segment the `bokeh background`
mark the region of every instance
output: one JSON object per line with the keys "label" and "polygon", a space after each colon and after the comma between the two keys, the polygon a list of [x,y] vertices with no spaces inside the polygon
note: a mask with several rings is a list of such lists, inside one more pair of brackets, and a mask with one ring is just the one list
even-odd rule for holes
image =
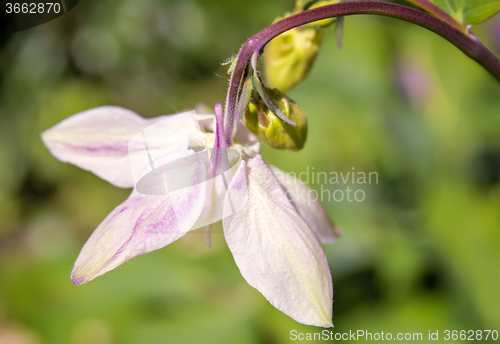
{"label": "bokeh background", "polygon": [[[195,232],[165,248],[140,257],[79,288],[71,283],[69,273],[82,245],[103,218],[131,192],[116,188],[90,173],[54,159],[40,141],[39,133],[76,112],[103,105],[119,105],[147,117],[174,113],[204,103],[210,106],[224,100],[228,76],[220,63],[238,51],[241,43],[293,7],[292,0],[182,0],[110,1],[82,0],[71,12],[51,22],[13,35],[2,34],[0,57],[0,344],[72,343],[289,343],[291,330],[314,333],[321,330],[298,324],[274,308],[241,277],[219,229],[214,231],[212,248],[205,245],[203,232]],[[285,152],[263,147],[263,157],[283,170],[298,173],[311,169],[321,172],[378,172],[379,184],[350,186],[366,191],[364,202],[324,202],[326,208],[345,235],[334,245],[325,246],[334,282],[334,332],[422,332],[426,343],[428,331],[439,331],[442,343],[444,330],[500,330],[500,84],[450,43],[422,28],[393,19],[371,16],[347,17],[342,52],[336,49],[333,30],[327,30],[323,47],[308,78],[289,94],[309,116],[309,140],[302,152]],[[500,54],[500,16],[472,29],[493,50]],[[350,185],[322,185],[332,190]]]}

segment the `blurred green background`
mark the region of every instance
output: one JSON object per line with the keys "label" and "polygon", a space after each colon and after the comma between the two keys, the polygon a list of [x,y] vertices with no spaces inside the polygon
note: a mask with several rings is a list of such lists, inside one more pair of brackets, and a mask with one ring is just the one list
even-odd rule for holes
{"label": "blurred green background", "polygon": [[[103,218],[129,195],[129,190],[118,189],[90,173],[52,158],[38,134],[73,114],[100,105],[119,105],[147,117],[172,113],[204,103],[210,106],[224,100],[227,83],[226,68],[219,63],[238,51],[241,43],[293,7],[292,0],[184,0],[108,1],[82,0],[71,12],[47,24],[3,38],[0,56],[0,344],[72,343],[289,343],[291,330],[316,333],[322,329],[300,325],[271,306],[263,296],[243,281],[219,229],[214,232],[212,249],[205,245],[203,232],[194,232],[163,249],[138,258],[79,288],[71,283],[69,273],[82,245]],[[439,331],[443,343],[443,330],[500,330],[500,84],[450,43],[422,28],[393,19],[371,16],[346,18],[343,51],[337,51],[332,30],[327,30],[323,47],[309,77],[289,94],[309,117],[309,138],[304,150],[297,153],[262,148],[264,159],[284,170],[297,173],[313,168],[320,172],[378,172],[379,184],[350,186],[366,191],[364,202],[324,202],[326,208],[345,235],[334,245],[325,246],[334,282],[334,332],[422,332],[426,343],[428,331]],[[500,49],[500,15],[473,29],[491,50]],[[332,190],[346,185],[322,185]],[[322,184],[311,185],[320,191]]]}

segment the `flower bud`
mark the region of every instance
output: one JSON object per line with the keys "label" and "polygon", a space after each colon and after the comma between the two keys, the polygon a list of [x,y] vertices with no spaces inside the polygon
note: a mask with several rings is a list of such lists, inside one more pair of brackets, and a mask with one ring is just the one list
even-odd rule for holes
{"label": "flower bud", "polygon": [[275,103],[286,116],[297,125],[294,126],[286,123],[279,118],[266,106],[262,100],[251,102],[246,110],[244,119],[247,126],[252,132],[264,142],[273,148],[282,149],[298,150],[302,149],[306,140],[308,126],[306,117],[295,102],[277,89],[267,89],[267,91]]}
{"label": "flower bud", "polygon": [[266,84],[272,88],[277,88],[285,92],[292,88],[306,77],[313,63],[321,44],[322,38],[322,29],[317,26],[313,27],[301,27],[290,30],[278,36],[268,43],[263,54],[263,68]]}

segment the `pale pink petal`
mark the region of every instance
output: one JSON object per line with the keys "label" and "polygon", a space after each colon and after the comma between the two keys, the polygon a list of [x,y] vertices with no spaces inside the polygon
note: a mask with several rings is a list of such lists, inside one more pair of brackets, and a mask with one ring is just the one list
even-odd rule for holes
{"label": "pale pink petal", "polygon": [[[238,168],[241,155],[237,150],[227,148],[224,134],[222,110],[222,106],[219,102],[215,107],[215,115],[204,115],[216,119],[213,148],[209,148],[210,156],[210,174],[211,178],[207,181],[207,200],[203,211],[198,221],[193,227],[196,228],[209,225],[218,221],[225,217],[230,216],[235,210],[244,206],[244,198],[238,199],[238,203],[233,201],[227,192],[228,186]],[[196,117],[200,122],[200,115]]]}
{"label": "pale pink petal", "polygon": [[[112,211],[93,233],[82,249],[72,271],[72,281],[78,285],[85,283],[113,269],[134,257],[159,249],[173,242],[189,231],[200,215],[205,204],[206,194],[206,187],[203,183],[206,179],[207,167],[202,158],[192,161],[178,159],[168,166],[168,159],[156,160],[160,169],[175,168],[174,174],[168,173],[170,177],[183,173],[183,180],[176,185],[170,185],[166,182],[165,195],[146,195],[134,190],[128,199]],[[165,185],[161,179],[153,179],[162,174],[149,174],[154,178],[149,181],[150,190],[156,191]],[[169,192],[169,187],[173,189],[181,187],[180,183],[184,183],[186,187]],[[180,152],[171,153],[170,160]],[[199,156],[190,151],[193,157]]]}
{"label": "pale pink petal", "polygon": [[243,276],[249,284],[261,292],[269,301],[275,307],[300,323],[331,328],[332,303],[333,293],[331,276],[326,258],[320,245],[314,234],[287,198],[282,188],[267,165],[258,157],[242,163],[228,188],[231,195],[233,190],[247,190],[248,198],[246,205],[234,215],[223,220],[225,239]]}
{"label": "pale pink petal", "polygon": [[317,193],[311,193],[311,188],[305,183],[296,177],[281,170],[274,166],[270,165],[271,169],[283,188],[287,196],[298,212],[313,231],[320,242],[325,243],[334,243],[340,237],[342,233],[332,222],[328,214],[322,204]]}
{"label": "pale pink petal", "polygon": [[239,121],[236,125],[236,130],[234,138],[235,138],[235,143],[241,143],[243,146],[243,152],[253,159],[256,155],[260,153],[260,144],[257,138],[246,126],[243,121]]}
{"label": "pale pink petal", "polygon": [[129,110],[113,106],[105,106],[88,110],[69,117],[41,134],[43,142],[55,157],[64,162],[68,162],[89,171],[119,187],[134,187],[134,182],[129,161],[129,154],[146,154],[146,152],[131,152],[129,148],[135,146],[130,144],[131,139],[144,129],[162,121],[169,120],[166,125],[175,126],[171,131],[177,135],[163,135],[161,139],[148,140],[149,149],[158,156],[174,151],[188,148],[190,131],[200,131],[199,127],[194,118],[194,113],[190,116],[173,115],[146,119]]}
{"label": "pale pink petal", "polygon": [[197,120],[204,130],[211,132],[215,132],[216,127],[215,118],[214,114],[200,113],[199,114],[197,109],[197,112],[195,116],[196,120]]}
{"label": "pale pink petal", "polygon": [[[260,153],[260,144],[256,136],[248,129],[243,121],[236,122],[236,127],[234,139],[236,145],[242,147],[239,150],[243,152],[247,155],[252,158]],[[205,131],[214,132],[216,131],[216,125],[215,116],[211,114],[211,110],[207,107],[203,105],[196,106],[196,118]]]}

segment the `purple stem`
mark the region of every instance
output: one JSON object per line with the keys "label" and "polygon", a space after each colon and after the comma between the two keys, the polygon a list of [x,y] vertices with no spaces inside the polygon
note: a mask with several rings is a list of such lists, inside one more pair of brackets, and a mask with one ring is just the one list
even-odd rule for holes
{"label": "purple stem", "polygon": [[235,123],[235,108],[238,98],[238,93],[247,64],[254,52],[260,52],[269,41],[280,34],[295,27],[323,19],[335,17],[362,14],[374,14],[396,18],[416,24],[436,33],[449,41],[481,65],[500,81],[500,60],[483,45],[475,36],[467,34],[445,22],[427,13],[405,6],[379,1],[354,1],[329,5],[302,12],[283,19],[266,28],[247,40],[240,50],[234,71],[231,76],[225,107],[225,133],[228,146],[232,145],[232,134]]}
{"label": "purple stem", "polygon": [[457,29],[465,33],[466,29],[459,24],[456,20],[447,13],[437,6],[430,2],[426,0],[406,0],[409,2],[414,4],[428,12],[438,18],[446,22]]}

